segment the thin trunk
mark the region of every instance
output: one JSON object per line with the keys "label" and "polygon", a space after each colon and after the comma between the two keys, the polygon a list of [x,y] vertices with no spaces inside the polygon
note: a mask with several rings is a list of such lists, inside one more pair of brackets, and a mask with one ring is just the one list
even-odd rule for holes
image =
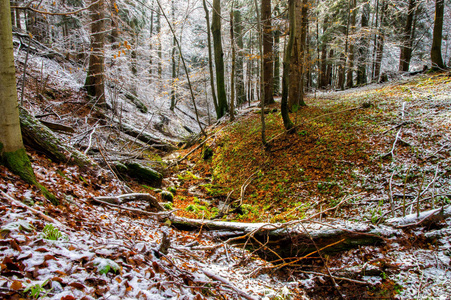
{"label": "thin trunk", "polygon": [[[176,83],[177,71],[176,56],[175,58],[176,52],[176,38],[174,34],[172,41],[171,62],[171,76],[172,80],[171,87],[171,100],[170,111],[174,111],[176,103]],[[176,21],[175,16],[175,4],[174,0],[171,1],[172,22],[174,25]]]}
{"label": "thin trunk", "polygon": [[207,28],[207,38],[208,56],[209,66],[211,91],[214,105],[217,118],[219,118],[219,111],[214,82],[213,62],[212,53],[211,37],[210,24],[209,12],[206,4],[206,0],[203,0],[203,5],[206,16]]}
{"label": "thin trunk", "polygon": [[230,121],[233,122],[235,118],[234,114],[235,104],[235,69],[236,51],[235,47],[234,28],[234,6],[233,4],[230,13],[230,35],[231,39],[232,55],[232,59],[231,80],[231,89],[230,110]]}
{"label": "thin trunk", "polygon": [[361,36],[358,45],[358,50],[359,56],[358,56],[357,79],[357,85],[362,85],[367,83],[367,75],[366,71],[367,67],[366,64],[368,53],[368,40],[366,36],[368,30],[369,22],[370,7],[368,3],[364,3],[362,11],[361,24]]}
{"label": "thin trunk", "polygon": [[236,96],[238,104],[242,104],[246,102],[246,98],[244,76],[244,60],[243,51],[244,47],[243,38],[243,27],[241,17],[241,12],[239,7],[235,7],[234,12],[233,10],[234,16],[234,27],[236,43],[237,50],[236,71]]}
{"label": "thin trunk", "polygon": [[151,15],[150,20],[151,18],[150,29],[150,34],[149,39],[150,37],[149,48],[150,52],[149,59],[149,80],[150,84],[152,82],[153,64],[153,57],[152,55],[153,45],[152,41],[154,28],[154,1],[152,1],[152,5],[151,6],[152,10],[151,11]]}
{"label": "thin trunk", "polygon": [[303,0],[302,5],[301,16],[302,14],[301,22],[300,51],[300,80],[299,91],[296,104],[299,106],[306,106],[304,99],[305,79],[305,74],[308,69],[307,64],[307,55],[308,51],[307,42],[308,20],[308,0]]}
{"label": "thin trunk", "polygon": [[382,61],[383,57],[384,44],[385,40],[385,36],[386,16],[386,12],[388,5],[386,1],[387,0],[383,0],[381,7],[381,22],[378,36],[377,40],[376,57],[373,77],[373,81],[379,81],[380,74]]}
{"label": "thin trunk", "polygon": [[[273,88],[273,94],[275,95],[279,95],[280,93],[280,50],[279,52],[280,44],[280,37],[281,33],[280,28],[277,28],[274,33],[274,74],[273,79],[274,83]],[[278,16],[280,13],[279,7],[277,4],[275,8],[275,12]]]}
{"label": "thin trunk", "polygon": [[374,15],[374,22],[372,22],[372,25],[374,33],[373,48],[372,55],[372,59],[371,77],[374,81],[375,73],[376,57],[378,40],[379,28],[378,24],[379,20],[379,0],[376,0],[376,11]]}
{"label": "thin trunk", "polygon": [[446,68],[442,58],[441,50],[442,38],[443,21],[444,9],[444,0],[436,0],[435,11],[435,17],[433,34],[433,38],[431,50],[431,60],[433,69],[442,69]]}
{"label": "thin trunk", "polygon": [[216,72],[217,96],[218,96],[218,113],[217,111],[218,119],[225,115],[228,110],[227,102],[227,98],[225,88],[225,79],[224,62],[223,57],[224,55],[222,46],[221,25],[221,0],[213,0],[212,32],[213,38],[214,51]]}
{"label": "thin trunk", "polygon": [[[258,39],[259,39],[258,47],[260,52],[261,62],[260,66],[262,66],[259,74],[261,74],[260,78],[262,83],[266,83],[267,81],[265,77],[266,75],[264,69],[266,68],[262,65],[265,63],[264,56],[263,42],[264,36],[264,26],[262,16],[260,16],[257,0],[254,0],[254,3],[257,16]],[[262,127],[261,132],[262,144],[266,146],[266,134],[265,136],[266,127],[264,115],[265,97],[266,88],[260,85],[261,89],[260,101],[261,111],[261,121]],[[262,0],[261,11],[263,11],[263,7],[268,4],[263,2],[267,1],[271,0]]]}
{"label": "thin trunk", "polygon": [[159,80],[163,79],[162,78],[162,52],[161,33],[161,9],[158,7],[156,11],[155,30],[156,30],[157,38],[157,50],[158,60],[157,71]]}
{"label": "thin trunk", "polygon": [[267,105],[274,103],[273,92],[273,51],[273,38],[271,24],[271,0],[262,0],[261,5],[261,12],[262,32],[263,54],[263,65],[262,63],[263,71],[262,92],[264,99],[264,104]]}
{"label": "thin trunk", "polygon": [[295,10],[295,0],[289,0],[288,4],[289,6],[288,13],[289,11],[289,38],[285,52],[283,65],[282,90],[281,109],[281,113],[285,129],[288,130],[292,129],[294,125],[290,119],[289,115],[288,98],[290,79],[290,71],[291,55],[293,47],[295,36],[296,27]]}
{"label": "thin trunk", "polygon": [[[347,88],[352,88],[354,85],[353,77],[354,61],[354,43],[352,42],[349,44],[348,61],[347,79],[346,84]],[[356,18],[357,9],[356,11],[356,0],[350,0],[350,26],[349,31],[352,36],[355,32]]]}

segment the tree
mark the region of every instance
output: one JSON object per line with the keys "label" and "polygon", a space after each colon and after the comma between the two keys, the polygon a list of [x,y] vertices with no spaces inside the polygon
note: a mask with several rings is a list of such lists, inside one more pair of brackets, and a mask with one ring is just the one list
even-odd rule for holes
{"label": "tree", "polygon": [[273,37],[271,23],[271,0],[262,0],[261,5],[261,12],[262,32],[263,54],[263,65],[262,63],[263,70],[262,89],[264,89],[264,104],[266,105],[274,103],[273,92],[274,87],[273,84]]}
{"label": "tree", "polygon": [[88,95],[95,99],[96,103],[102,105],[106,103],[105,97],[104,74],[104,45],[105,41],[104,20],[104,4],[103,0],[92,0],[92,4],[90,9],[91,21],[91,52],[90,54],[88,71],[85,83],[85,87],[88,93]]}
{"label": "tree", "polygon": [[388,4],[386,0],[382,0],[380,16],[380,26],[378,30],[375,46],[375,55],[376,55],[373,67],[373,74],[372,78],[374,82],[379,80],[382,61],[385,38],[385,28],[387,24],[386,16],[388,7]]}
{"label": "tree", "polygon": [[9,0],[0,0],[0,50],[2,54],[0,57],[0,153],[1,163],[7,167],[14,173],[18,175],[25,181],[31,184],[38,186],[46,197],[55,205],[59,204],[58,200],[41,185],[36,180],[31,164],[24,147],[22,137],[20,126],[15,74],[14,55],[12,39],[12,33],[10,9],[10,4]]}
{"label": "tree", "polygon": [[[237,49],[236,58],[236,95],[237,103],[241,105],[246,102],[246,97],[244,77],[244,59],[243,50],[244,46],[243,39],[243,27],[241,17],[241,8],[236,5],[233,10],[234,26],[234,33],[236,41],[236,51]],[[239,1],[233,1],[236,3]]]}
{"label": "tree", "polygon": [[[353,77],[354,65],[354,43],[352,40],[349,44],[348,61],[348,65],[346,81],[346,87],[351,89],[354,85]],[[355,30],[356,20],[356,12],[357,14],[356,5],[356,0],[350,0],[350,18],[349,22],[350,22],[349,30],[347,40],[349,39],[349,33],[350,35],[354,34]]]}
{"label": "tree", "polygon": [[285,129],[288,130],[292,129],[294,125],[290,119],[289,114],[288,99],[290,75],[291,55],[293,47],[295,31],[296,30],[295,11],[295,0],[289,0],[289,6],[288,10],[289,16],[289,37],[284,57],[283,66],[282,88],[281,109],[281,113]]}
{"label": "tree", "polygon": [[442,58],[441,50],[442,36],[443,23],[444,7],[444,0],[436,0],[435,5],[435,16],[433,34],[433,38],[431,50],[431,60],[433,69],[442,69],[446,68]]}
{"label": "tree", "polygon": [[358,46],[358,57],[357,76],[356,81],[357,79],[357,85],[362,85],[367,83],[366,61],[368,54],[368,40],[367,35],[369,23],[370,8],[369,3],[365,3],[363,6],[361,18],[361,30]]}
{"label": "tree", "polygon": [[409,0],[409,4],[408,9],[406,21],[401,38],[402,40],[400,55],[399,70],[401,72],[408,72],[409,70],[410,62],[412,54],[412,48],[414,36],[414,17],[416,10],[415,11],[416,4],[416,0]]}
{"label": "tree", "polygon": [[217,114],[218,118],[220,118],[225,115],[228,110],[226,93],[225,88],[224,60],[223,57],[224,55],[222,46],[221,25],[221,0],[213,0],[212,34],[213,36],[214,51],[216,74],[217,93],[218,101],[218,110]]}
{"label": "tree", "polygon": [[219,117],[219,109],[216,94],[214,82],[213,61],[212,53],[211,48],[211,38],[210,25],[209,12],[206,4],[206,0],[203,0],[203,7],[205,12],[207,25],[207,41],[208,53],[208,57],[210,76],[210,83],[212,96],[215,109],[217,116],[218,119]]}

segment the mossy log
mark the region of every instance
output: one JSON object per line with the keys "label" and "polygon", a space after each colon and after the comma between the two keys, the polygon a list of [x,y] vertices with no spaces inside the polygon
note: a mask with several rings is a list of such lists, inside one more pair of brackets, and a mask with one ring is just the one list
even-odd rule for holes
{"label": "mossy log", "polygon": [[117,162],[113,164],[119,173],[127,175],[138,180],[149,184],[153,186],[161,186],[163,175],[157,171],[149,167],[143,165],[136,162],[123,162],[121,163]]}
{"label": "mossy log", "polygon": [[172,151],[176,149],[176,147],[152,135],[144,130],[136,128],[128,124],[124,123],[119,123],[118,121],[117,126],[117,128],[121,131],[131,136],[136,138],[141,141],[147,144],[156,149],[162,150],[165,151]]}
{"label": "mossy log", "polygon": [[148,109],[140,99],[139,101],[139,98],[130,93],[126,93],[125,96],[128,100],[129,100],[143,113],[147,113],[148,111]]}
{"label": "mossy log", "polygon": [[25,144],[35,149],[40,150],[47,154],[51,158],[60,162],[70,163],[82,167],[96,166],[95,162],[81,152],[70,146],[64,145],[52,131],[33,116],[24,108],[20,108],[20,116],[21,130]]}

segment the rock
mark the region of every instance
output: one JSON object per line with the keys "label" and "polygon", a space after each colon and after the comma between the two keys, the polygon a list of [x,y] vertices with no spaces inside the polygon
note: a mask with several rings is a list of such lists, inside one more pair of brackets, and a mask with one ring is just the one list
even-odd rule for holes
{"label": "rock", "polygon": [[171,192],[167,191],[163,191],[162,190],[161,195],[162,200],[173,202],[174,195]]}

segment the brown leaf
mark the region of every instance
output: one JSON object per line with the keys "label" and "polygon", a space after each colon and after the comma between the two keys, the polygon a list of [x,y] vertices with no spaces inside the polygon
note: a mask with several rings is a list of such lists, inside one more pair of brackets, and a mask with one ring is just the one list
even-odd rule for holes
{"label": "brown leaf", "polygon": [[84,290],[85,288],[86,287],[82,284],[77,282],[74,282],[67,284],[72,287],[76,288],[80,290]]}
{"label": "brown leaf", "polygon": [[22,289],[23,287],[22,283],[23,282],[17,280],[13,281],[13,282],[10,287],[11,290],[17,291]]}
{"label": "brown leaf", "polygon": [[58,260],[53,256],[54,255],[48,254],[44,256],[44,261],[53,260]]}
{"label": "brown leaf", "polygon": [[21,247],[20,247],[15,239],[11,239],[10,242],[11,247],[15,250],[20,252],[22,251]]}
{"label": "brown leaf", "polygon": [[70,295],[65,295],[67,296],[63,296],[60,300],[76,300],[76,298],[74,296]]}

